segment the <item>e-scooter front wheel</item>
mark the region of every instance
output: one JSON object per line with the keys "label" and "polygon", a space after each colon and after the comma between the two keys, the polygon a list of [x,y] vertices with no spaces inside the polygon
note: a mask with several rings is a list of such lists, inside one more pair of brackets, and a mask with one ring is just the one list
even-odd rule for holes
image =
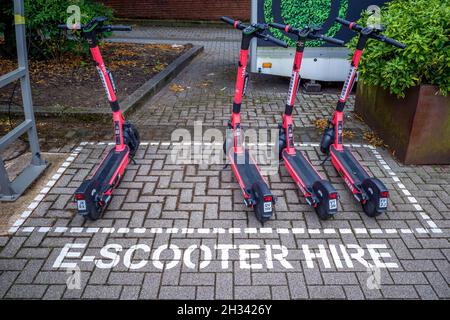
{"label": "e-scooter front wheel", "polygon": [[138,148],[140,144],[140,136],[138,131],[136,127],[131,123],[127,121],[124,122],[123,129],[124,142],[129,148],[129,158],[132,159],[134,158],[137,152]]}
{"label": "e-scooter front wheel", "polygon": [[329,150],[335,139],[335,131],[331,124],[331,122],[330,120],[327,126],[324,131],[321,141],[320,145],[320,149],[323,154],[329,154]]}

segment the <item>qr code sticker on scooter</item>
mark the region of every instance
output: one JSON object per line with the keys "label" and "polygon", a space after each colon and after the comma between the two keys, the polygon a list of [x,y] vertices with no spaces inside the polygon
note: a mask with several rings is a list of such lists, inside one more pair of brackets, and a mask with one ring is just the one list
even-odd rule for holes
{"label": "qr code sticker on scooter", "polygon": [[264,205],[264,212],[271,212],[272,210],[272,203],[270,202],[265,202]]}
{"label": "qr code sticker on scooter", "polygon": [[388,198],[380,198],[379,203],[379,207],[382,208],[387,208],[388,204]]}
{"label": "qr code sticker on scooter", "polygon": [[332,210],[333,210],[337,209],[337,200],[335,199],[330,199],[329,202],[329,209]]}
{"label": "qr code sticker on scooter", "polygon": [[84,200],[81,200],[77,201],[77,206],[79,211],[85,211],[86,209],[86,201]]}

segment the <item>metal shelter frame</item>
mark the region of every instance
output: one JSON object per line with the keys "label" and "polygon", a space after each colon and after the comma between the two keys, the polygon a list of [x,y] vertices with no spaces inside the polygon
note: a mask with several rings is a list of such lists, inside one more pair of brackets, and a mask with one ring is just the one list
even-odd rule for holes
{"label": "metal shelter frame", "polygon": [[20,80],[21,89],[25,120],[4,136],[0,138],[0,152],[19,139],[23,134],[27,133],[31,152],[31,161],[17,177],[12,181],[10,181],[3,160],[0,156],[0,201],[14,201],[21,196],[26,189],[41,175],[48,165],[41,156],[34,115],[28,66],[28,61],[26,41],[26,30],[24,14],[24,5],[23,0],[14,0],[14,14],[18,67],[17,69],[0,77],[0,89],[17,80]]}

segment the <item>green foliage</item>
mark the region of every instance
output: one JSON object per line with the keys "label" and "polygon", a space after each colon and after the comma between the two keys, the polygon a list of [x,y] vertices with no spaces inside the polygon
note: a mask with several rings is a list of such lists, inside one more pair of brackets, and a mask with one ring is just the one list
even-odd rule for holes
{"label": "green foliage", "polygon": [[[299,28],[306,25],[322,25],[328,18],[331,6],[331,0],[280,0],[282,16],[285,23],[295,26]],[[272,11],[272,0],[264,0],[264,13],[266,22],[274,22]],[[294,41],[284,35],[280,30],[272,28],[271,31],[275,36],[288,42],[291,46],[296,45]],[[340,2],[339,17],[344,18],[348,9],[348,0],[341,0]],[[341,26],[340,24],[334,23],[331,28],[327,31],[326,35],[332,37],[337,33]],[[320,46],[324,43],[321,41],[307,41],[307,47]]]}
{"label": "green foliage", "polygon": [[[450,47],[449,43],[450,27],[450,0],[394,0],[382,9],[382,23],[386,28],[385,35],[405,44],[407,48],[402,50],[385,43],[369,39],[360,66],[360,79],[369,84],[383,87],[399,97],[404,97],[408,88],[422,84],[430,84],[438,86],[442,95],[447,95],[450,90]],[[350,49],[354,50],[356,46],[356,37],[349,44]],[[363,25],[366,19],[362,18],[359,22]]]}
{"label": "green foliage", "polygon": [[56,58],[65,52],[70,51],[76,53],[82,52],[83,44],[77,34],[68,40],[65,33],[56,28],[58,24],[64,24],[71,14],[66,12],[69,5],[79,5],[81,12],[81,23],[85,23],[95,16],[106,16],[111,19],[112,17],[112,10],[99,3],[92,0],[25,0],[25,15],[27,30],[27,39],[29,42],[29,53],[32,57],[43,59]]}

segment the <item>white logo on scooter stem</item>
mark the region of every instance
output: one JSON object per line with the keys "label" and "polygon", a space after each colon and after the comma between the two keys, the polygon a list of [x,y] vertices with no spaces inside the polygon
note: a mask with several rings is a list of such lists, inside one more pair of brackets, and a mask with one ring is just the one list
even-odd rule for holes
{"label": "white logo on scooter stem", "polygon": [[356,74],[357,68],[353,66],[352,66],[350,70],[349,74],[345,82],[343,89],[341,93],[340,99],[343,100],[344,100],[348,97],[349,91],[351,88],[351,82],[353,78],[354,80],[354,75]]}

